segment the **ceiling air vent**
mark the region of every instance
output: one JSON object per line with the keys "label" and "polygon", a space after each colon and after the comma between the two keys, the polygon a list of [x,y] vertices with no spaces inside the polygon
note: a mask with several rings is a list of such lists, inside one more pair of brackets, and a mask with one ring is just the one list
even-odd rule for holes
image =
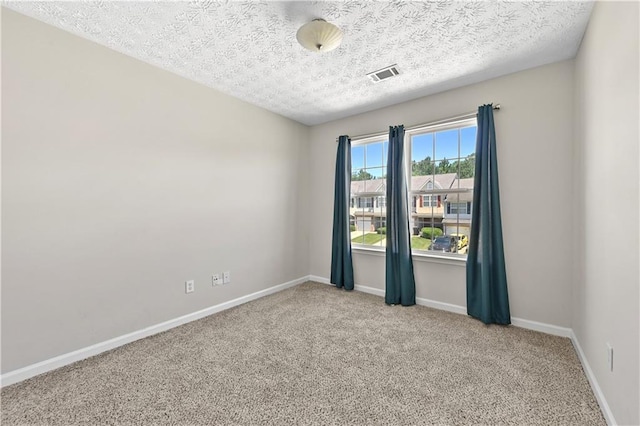
{"label": "ceiling air vent", "polygon": [[374,72],[367,74],[367,75],[372,81],[376,83],[399,75],[399,72],[396,64],[389,66]]}

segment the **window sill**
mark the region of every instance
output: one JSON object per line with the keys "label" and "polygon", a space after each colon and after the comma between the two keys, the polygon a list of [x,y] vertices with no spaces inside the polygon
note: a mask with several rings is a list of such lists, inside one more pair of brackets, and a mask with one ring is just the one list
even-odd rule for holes
{"label": "window sill", "polygon": [[418,253],[412,253],[413,260],[416,261],[428,263],[435,263],[451,265],[466,267],[467,256],[458,255],[434,254],[424,252]]}
{"label": "window sill", "polygon": [[386,256],[386,249],[384,248],[371,247],[361,246],[352,246],[352,252],[360,254],[364,254],[368,255],[384,257]]}
{"label": "window sill", "polygon": [[[411,253],[414,261],[429,263],[435,263],[459,266],[465,267],[467,258],[459,255],[433,254],[425,252]],[[386,257],[386,249],[362,246],[352,246],[352,253],[382,257]]]}

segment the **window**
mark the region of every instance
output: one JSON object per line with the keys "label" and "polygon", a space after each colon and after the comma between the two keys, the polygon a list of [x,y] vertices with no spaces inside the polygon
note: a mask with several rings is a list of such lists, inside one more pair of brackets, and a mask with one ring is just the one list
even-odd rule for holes
{"label": "window", "polygon": [[351,240],[354,245],[385,247],[386,207],[386,170],[388,143],[383,136],[382,138],[357,141],[352,142],[351,154],[352,160],[351,193],[351,199],[356,201],[351,203],[350,215],[355,218],[355,226],[351,226]]}
{"label": "window", "polygon": [[439,200],[440,196],[438,195],[423,195],[422,197],[423,201],[422,206],[428,206],[439,207]]}
{"label": "window", "polygon": [[[416,131],[407,131],[405,144],[410,151],[410,168],[411,172],[410,191],[412,198],[412,208],[410,214],[410,223],[413,233],[411,244],[414,251],[424,251],[453,252],[466,255],[471,222],[471,206],[473,191],[473,181],[475,165],[476,119],[471,119],[440,125],[428,126]],[[438,236],[455,237],[459,244],[435,244]]]}
{"label": "window", "polygon": [[[470,232],[475,163],[476,119],[472,118],[451,123],[423,127],[418,130],[407,130],[405,134],[405,155],[411,176],[408,182],[410,208],[409,219],[412,232],[411,243],[413,251],[422,253],[449,252],[465,255],[468,248],[468,237]],[[354,246],[386,247],[386,170],[388,143],[385,137],[380,137],[352,141],[351,155],[352,159],[351,204],[350,213],[352,229],[351,240]],[[449,237],[447,241],[455,241],[455,244],[434,244],[438,236]]]}
{"label": "window", "polygon": [[364,208],[369,209],[373,208],[373,197],[358,197],[357,200],[358,200],[357,207],[360,208]]}
{"label": "window", "polygon": [[471,203],[469,202],[464,203],[460,203],[450,202],[452,203],[447,203],[447,214],[465,214],[463,215],[471,214]]}

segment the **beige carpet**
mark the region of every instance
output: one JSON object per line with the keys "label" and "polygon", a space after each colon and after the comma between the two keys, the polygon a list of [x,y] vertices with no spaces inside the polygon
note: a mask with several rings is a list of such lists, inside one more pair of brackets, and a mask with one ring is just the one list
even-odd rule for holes
{"label": "beige carpet", "polygon": [[108,424],[131,425],[250,425],[254,424],[389,425],[503,425],[605,425],[604,420],[569,340],[513,327],[485,326],[472,318],[422,307],[387,307],[381,297],[355,292],[346,292],[323,284],[307,283],[2,389],[2,425],[85,425]]}

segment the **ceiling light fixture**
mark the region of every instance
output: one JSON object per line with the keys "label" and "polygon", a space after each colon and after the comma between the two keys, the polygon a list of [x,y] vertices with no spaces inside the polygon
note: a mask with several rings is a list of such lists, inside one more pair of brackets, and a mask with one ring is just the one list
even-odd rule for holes
{"label": "ceiling light fixture", "polygon": [[343,37],[342,31],[336,26],[322,19],[316,19],[304,25],[297,31],[296,38],[301,45],[307,49],[316,52],[327,52],[335,49],[340,45]]}

